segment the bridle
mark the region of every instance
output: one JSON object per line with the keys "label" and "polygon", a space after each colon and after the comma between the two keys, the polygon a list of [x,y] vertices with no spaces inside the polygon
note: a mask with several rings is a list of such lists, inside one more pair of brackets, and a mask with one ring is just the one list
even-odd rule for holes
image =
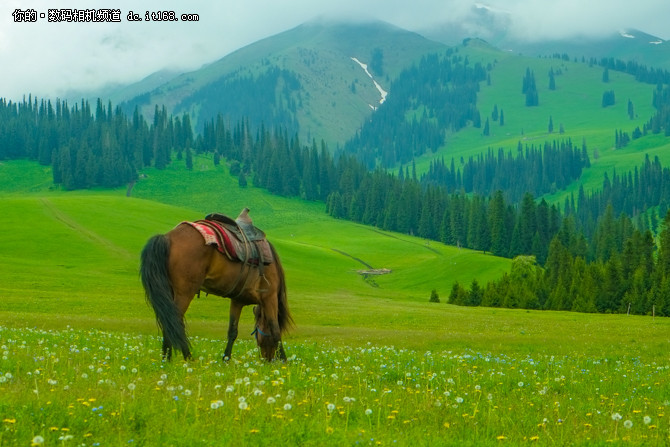
{"label": "bridle", "polygon": [[257,325],[251,334],[252,335],[254,335],[256,339],[257,342],[258,340],[258,333],[265,337],[269,337],[269,334],[267,334],[261,330]]}

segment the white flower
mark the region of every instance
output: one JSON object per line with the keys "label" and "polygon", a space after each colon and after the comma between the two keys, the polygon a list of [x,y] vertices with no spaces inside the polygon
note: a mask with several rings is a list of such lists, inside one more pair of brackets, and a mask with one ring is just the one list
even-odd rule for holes
{"label": "white flower", "polygon": [[136,386],[134,383],[129,383],[127,386],[127,388],[131,391],[135,390]]}
{"label": "white flower", "polygon": [[618,412],[611,415],[612,420],[617,421],[618,421],[622,419],[622,417]]}
{"label": "white flower", "polygon": [[242,401],[238,404],[238,408],[241,410],[246,410],[248,408],[248,404],[244,401]]}
{"label": "white flower", "polygon": [[521,387],[525,386],[524,385],[524,382],[520,381],[519,383],[518,381],[518,386]]}
{"label": "white flower", "polygon": [[239,402],[241,403],[246,401],[246,398],[244,396],[240,396],[238,399],[238,403]]}
{"label": "white flower", "polygon": [[623,425],[624,425],[624,427],[628,429],[632,428],[633,424],[634,423],[630,420],[626,420]]}
{"label": "white flower", "polygon": [[210,404],[211,409],[215,410],[222,407],[224,405],[223,401],[219,400],[215,401],[211,401],[213,402]]}
{"label": "white flower", "polygon": [[42,436],[36,435],[38,436],[34,436],[32,440],[32,445],[40,445],[44,443],[44,439]]}
{"label": "white flower", "polygon": [[330,402],[327,406],[328,411],[331,412],[334,410],[335,410],[335,405],[331,403]]}
{"label": "white flower", "polygon": [[190,396],[192,394],[191,390],[187,389],[185,389],[183,394],[186,396]]}
{"label": "white flower", "polygon": [[274,404],[276,401],[277,400],[273,397],[271,396],[267,398],[267,403],[270,404]]}
{"label": "white flower", "polygon": [[290,411],[292,409],[292,405],[290,403],[286,403],[283,408],[284,408],[285,411]]}
{"label": "white flower", "polygon": [[368,409],[365,410],[365,414],[366,416],[370,416],[373,412],[372,410],[368,408]]}
{"label": "white flower", "polygon": [[464,401],[462,397],[457,397],[456,400],[456,402],[460,404],[461,403]]}
{"label": "white flower", "polygon": [[651,422],[651,417],[649,416],[644,416],[643,421],[645,425],[649,425]]}

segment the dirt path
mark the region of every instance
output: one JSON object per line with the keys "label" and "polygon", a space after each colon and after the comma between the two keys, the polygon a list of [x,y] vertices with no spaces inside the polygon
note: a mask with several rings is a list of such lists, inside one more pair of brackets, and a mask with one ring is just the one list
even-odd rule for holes
{"label": "dirt path", "polygon": [[45,198],[40,199],[44,207],[55,219],[74,231],[86,238],[99,245],[101,245],[108,250],[128,259],[135,257],[136,256],[124,248],[117,245],[113,242],[94,232],[77,222],[61,210],[49,200]]}

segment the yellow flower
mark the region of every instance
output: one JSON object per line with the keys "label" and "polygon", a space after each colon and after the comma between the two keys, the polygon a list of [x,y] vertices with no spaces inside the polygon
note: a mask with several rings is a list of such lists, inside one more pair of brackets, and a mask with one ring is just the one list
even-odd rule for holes
{"label": "yellow flower", "polygon": [[326,429],[326,433],[328,434],[332,434],[334,431],[333,427],[328,426]]}
{"label": "yellow flower", "polygon": [[253,429],[251,429],[250,432],[251,433],[253,434],[258,433],[261,431],[255,428]]}
{"label": "yellow flower", "polygon": [[14,424],[16,423],[16,419],[11,419],[7,418],[9,419],[4,419],[3,422],[6,423],[10,424]]}
{"label": "yellow flower", "polygon": [[539,436],[535,435],[537,436],[532,436],[530,439],[530,441],[535,441],[539,440]]}
{"label": "yellow flower", "polygon": [[505,437],[507,436],[501,435],[496,438],[496,439],[500,441],[508,439]]}

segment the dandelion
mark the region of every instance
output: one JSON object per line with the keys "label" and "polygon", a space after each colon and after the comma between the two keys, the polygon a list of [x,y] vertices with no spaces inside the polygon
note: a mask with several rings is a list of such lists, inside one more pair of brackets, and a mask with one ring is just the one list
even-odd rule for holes
{"label": "dandelion", "polygon": [[134,391],[136,387],[137,386],[133,383],[129,383],[127,386],[127,387],[130,391]]}
{"label": "dandelion", "polygon": [[271,396],[267,398],[267,404],[274,404],[276,401],[277,400],[273,397]]}
{"label": "dandelion", "polygon": [[617,421],[618,421],[622,419],[622,417],[618,412],[611,415],[612,420]]}
{"label": "dandelion", "polygon": [[210,408],[214,410],[215,410],[222,407],[224,405],[223,401],[219,400],[215,401],[212,401],[210,405]]}
{"label": "dandelion", "polygon": [[368,408],[368,409],[365,410],[365,415],[368,416],[372,415],[373,411],[372,410]]}
{"label": "dandelion", "polygon": [[633,424],[634,423],[630,420],[626,420],[623,425],[624,425],[624,427],[628,429],[632,428]]}
{"label": "dandelion", "polygon": [[644,416],[643,421],[645,425],[649,425],[651,422],[651,417],[649,416]]}
{"label": "dandelion", "polygon": [[242,402],[239,402],[238,407],[240,410],[246,410],[248,408],[248,404],[244,401],[240,401]]}
{"label": "dandelion", "polygon": [[286,403],[283,408],[284,408],[285,411],[290,411],[292,409],[292,405],[290,403]]}
{"label": "dandelion", "polygon": [[329,413],[335,410],[335,405],[331,403],[327,404],[327,409],[329,412]]}
{"label": "dandelion", "polygon": [[462,397],[458,397],[457,396],[456,401],[458,404],[463,403],[464,399]]}
{"label": "dandelion", "polygon": [[234,387],[232,385],[228,385],[226,389],[226,393],[230,393],[234,391]]}
{"label": "dandelion", "polygon": [[36,435],[38,436],[34,436],[31,442],[31,446],[36,446],[41,445],[44,443],[44,439],[42,436]]}
{"label": "dandelion", "polygon": [[518,387],[522,387],[524,386],[524,382],[523,381],[519,381],[521,382],[518,382]]}

